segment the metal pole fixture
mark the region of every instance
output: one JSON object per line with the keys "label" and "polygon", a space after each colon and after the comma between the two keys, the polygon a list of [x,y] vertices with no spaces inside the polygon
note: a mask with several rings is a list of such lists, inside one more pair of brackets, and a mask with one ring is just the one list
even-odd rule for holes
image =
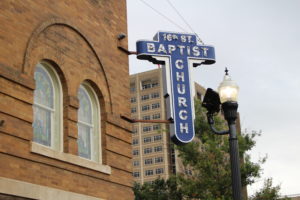
{"label": "metal pole fixture", "polygon": [[240,165],[239,154],[238,138],[237,135],[236,126],[237,112],[238,104],[235,102],[226,102],[222,104],[222,108],[224,112],[224,116],[227,121],[229,128],[229,142],[230,152],[231,170],[232,190],[233,200],[242,200],[241,189],[242,188],[241,183]]}
{"label": "metal pole fixture", "polygon": [[[241,188],[242,190],[241,181],[240,164],[239,153],[238,140],[236,128],[237,110],[238,106],[237,99],[238,91],[239,89],[235,82],[231,80],[226,67],[223,83],[222,81],[218,89],[219,93],[215,92],[210,88],[207,89],[202,105],[204,107],[208,110],[207,115],[208,122],[213,132],[218,135],[222,135],[229,134],[229,139],[231,170],[232,190],[232,194],[233,200],[242,200],[242,195]],[[214,128],[214,122],[213,115],[220,112],[220,104],[222,109],[226,120],[228,124],[229,130],[219,131]]]}

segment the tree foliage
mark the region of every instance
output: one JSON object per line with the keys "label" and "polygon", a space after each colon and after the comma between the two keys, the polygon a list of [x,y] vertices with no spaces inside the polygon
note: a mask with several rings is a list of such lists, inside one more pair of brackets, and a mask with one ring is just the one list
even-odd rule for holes
{"label": "tree foliage", "polygon": [[161,179],[157,179],[152,183],[146,183],[142,185],[137,183],[135,183],[133,189],[135,196],[135,200],[182,200],[183,198],[183,193],[181,189],[178,186],[177,182],[176,177],[172,177],[167,180]]}
{"label": "tree foliage", "polygon": [[262,188],[258,191],[251,197],[250,196],[250,200],[278,200],[276,199],[285,200],[289,200],[290,198],[285,197],[281,197],[280,194],[280,185],[274,186],[273,187],[273,182],[271,178],[267,178],[264,183],[263,188]]}
{"label": "tree foliage", "polygon": [[[212,133],[206,119],[206,113],[199,100],[195,100],[195,110],[196,118],[195,122],[196,138],[194,141],[185,145],[176,147],[179,152],[179,156],[186,167],[192,170],[192,175],[181,174],[177,174],[166,181],[159,179],[155,181],[151,184],[147,183],[143,185],[135,184],[134,189],[136,200],[150,200],[154,199],[163,200],[199,199],[210,200],[228,200],[232,199],[231,182],[231,173],[229,151],[229,143],[227,135],[223,136],[216,135]],[[261,164],[265,162],[265,158],[261,159],[258,163],[251,162],[250,155],[246,153],[255,146],[255,137],[260,134],[254,131],[253,133],[239,134],[238,140],[239,142],[239,153],[241,161],[241,171],[242,185],[246,186],[254,183],[256,179],[260,177],[261,171]],[[215,121],[216,129],[223,130],[227,128],[225,121],[220,116],[216,116]]]}
{"label": "tree foliage", "polygon": [[[215,199],[232,199],[231,182],[231,173],[229,151],[229,143],[227,135],[223,136],[216,135],[211,132],[208,124],[206,121],[206,112],[197,99],[195,105],[196,118],[195,125],[198,140],[183,146],[178,147],[180,153],[179,154],[183,161],[184,165],[189,166],[193,172],[193,176],[178,175],[178,179],[186,196],[191,198],[208,199],[206,200]],[[265,161],[263,160],[258,163],[251,162],[250,157],[246,152],[250,150],[255,146],[255,142],[254,138],[257,136],[257,132],[256,133],[248,134],[239,135],[238,139],[239,141],[239,154],[241,157],[241,169],[242,185],[245,186],[254,182],[254,180],[260,176],[261,168],[261,164]],[[217,129],[222,130],[227,129],[226,122],[219,116],[215,116],[215,124]]]}

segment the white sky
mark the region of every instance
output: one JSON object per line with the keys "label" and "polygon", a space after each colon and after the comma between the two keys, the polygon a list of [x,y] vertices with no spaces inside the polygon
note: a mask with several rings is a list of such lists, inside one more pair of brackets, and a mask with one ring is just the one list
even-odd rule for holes
{"label": "white sky", "polygon": [[[216,65],[204,65],[193,70],[194,80],[206,87],[217,88],[223,77],[225,67],[229,68],[231,77],[237,82],[240,88],[239,107],[243,129],[254,130],[262,130],[262,136],[257,139],[257,144],[251,154],[254,161],[267,154],[269,159],[263,166],[264,170],[263,179],[271,176],[276,184],[281,184],[281,194],[300,194],[300,121],[299,117],[300,109],[300,0],[249,0],[245,1],[231,0],[224,1],[220,0],[205,1],[201,0],[170,0],[175,7],[205,43],[215,47],[216,55]],[[178,27],[153,11],[140,0],[127,0],[128,14],[128,28],[129,50],[136,51],[135,42],[140,39],[152,40],[158,30],[182,32]],[[185,24],[168,3],[167,0],[143,0],[174,21],[188,32],[191,32]],[[130,73],[136,73],[157,68],[151,62],[137,60],[133,54],[130,58]],[[263,182],[262,178],[259,182],[247,189],[251,195]]]}

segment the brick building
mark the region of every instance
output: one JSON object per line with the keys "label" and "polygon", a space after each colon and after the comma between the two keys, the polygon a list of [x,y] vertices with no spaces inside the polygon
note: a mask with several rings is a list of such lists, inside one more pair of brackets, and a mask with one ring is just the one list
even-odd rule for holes
{"label": "brick building", "polygon": [[[126,9],[126,0],[45,0],[41,1],[3,0],[0,3],[0,147],[0,199],[12,200],[37,199],[45,200],[62,199],[82,200],[111,199],[133,199],[132,187],[131,144],[131,125],[119,117],[130,112],[129,104],[124,104],[129,98],[129,84],[128,57],[117,48],[118,41],[117,36],[121,33],[127,33]],[[127,40],[123,39],[121,44],[127,47]]]}

